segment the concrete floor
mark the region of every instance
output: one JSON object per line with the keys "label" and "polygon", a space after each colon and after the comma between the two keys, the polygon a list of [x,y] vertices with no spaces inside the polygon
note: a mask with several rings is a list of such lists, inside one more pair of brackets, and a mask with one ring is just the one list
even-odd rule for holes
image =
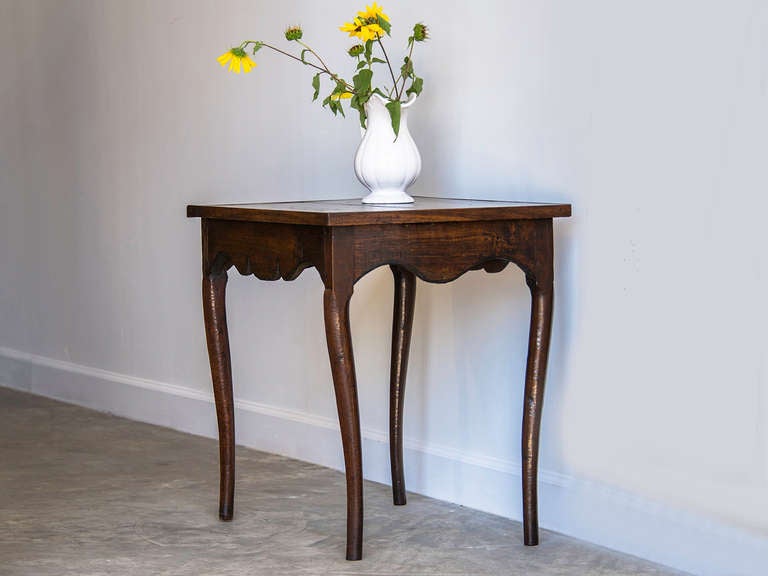
{"label": "concrete floor", "polygon": [[436,575],[670,575],[679,573],[557,534],[544,531],[540,546],[528,549],[522,545],[520,523],[412,494],[406,507],[392,507],[389,487],[366,482],[364,559],[358,563],[344,561],[345,507],[343,475],[333,470],[239,447],[235,521],[226,524],[217,520],[217,447],[214,441],[0,388],[0,572],[1,576],[180,575]]}

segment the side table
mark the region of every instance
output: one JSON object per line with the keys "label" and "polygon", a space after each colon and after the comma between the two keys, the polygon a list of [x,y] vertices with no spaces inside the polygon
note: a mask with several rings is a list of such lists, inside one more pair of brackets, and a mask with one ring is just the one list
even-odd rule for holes
{"label": "side table", "polygon": [[220,488],[219,517],[231,521],[233,514],[235,453],[234,416],[231,364],[225,305],[227,270],[234,266],[241,275],[253,275],[262,280],[294,280],[305,268],[316,267],[324,284],[324,320],[344,454],[347,491],[347,560],[361,560],[363,528],[363,484],[361,439],[355,370],[349,320],[349,304],[355,283],[368,272],[383,265],[390,265],[395,284],[390,383],[390,448],[394,504],[406,503],[402,449],[403,399],[415,300],[416,277],[432,283],[448,283],[470,270],[501,271],[511,261],[523,270],[533,298],[525,381],[522,444],[522,469],[524,544],[538,545],[537,474],[539,436],[552,315],[553,289],[553,218],[571,216],[571,205],[431,198],[419,197],[410,205],[363,205],[359,199],[281,203],[187,206],[187,216],[202,218],[203,310],[219,430],[220,452]]}

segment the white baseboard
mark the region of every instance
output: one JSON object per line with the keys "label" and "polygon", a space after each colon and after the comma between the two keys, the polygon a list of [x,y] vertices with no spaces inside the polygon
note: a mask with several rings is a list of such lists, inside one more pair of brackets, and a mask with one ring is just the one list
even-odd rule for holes
{"label": "white baseboard", "polygon": [[[539,479],[540,519],[542,527],[695,574],[706,576],[765,576],[768,572],[768,538],[710,519],[666,507],[642,497],[585,480],[542,470]],[[143,379],[0,347],[0,385],[211,438],[217,435],[212,395],[177,385]],[[408,490],[518,520],[521,516],[519,464],[485,456],[464,453],[450,447],[405,440],[405,459]],[[237,443],[338,469],[344,468],[337,422],[328,418],[239,399],[236,403]],[[363,428],[365,478],[386,483],[390,481],[387,433]]]}

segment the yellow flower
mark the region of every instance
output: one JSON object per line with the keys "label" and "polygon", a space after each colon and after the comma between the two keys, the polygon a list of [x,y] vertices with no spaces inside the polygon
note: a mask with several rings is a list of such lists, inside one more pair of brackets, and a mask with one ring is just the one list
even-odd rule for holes
{"label": "yellow flower", "polygon": [[359,37],[360,31],[363,26],[363,23],[360,19],[356,18],[350,23],[345,23],[339,28],[341,31],[348,32],[350,37]]}
{"label": "yellow flower", "polygon": [[331,99],[334,100],[348,99],[352,98],[353,94],[349,92],[344,92],[342,93],[335,93],[331,95]]}
{"label": "yellow flower", "polygon": [[247,55],[243,49],[239,47],[234,47],[217,58],[217,60],[224,68],[229,62],[229,66],[228,70],[240,74],[241,70],[245,73],[250,72],[257,64]]}
{"label": "yellow flower", "polygon": [[370,25],[363,26],[361,30],[362,36],[360,36],[364,41],[371,40],[375,40],[379,37],[384,35],[384,30],[377,24],[368,24]]}
{"label": "yellow flower", "polygon": [[340,31],[348,32],[350,37],[356,37],[365,42],[369,40],[375,40],[380,36],[384,36],[384,31],[380,25],[372,23],[371,24],[367,24],[359,18],[355,18],[352,23],[346,23],[340,27]]}
{"label": "yellow flower", "polygon": [[377,22],[378,16],[380,16],[389,23],[389,17],[383,12],[383,8],[374,2],[371,6],[366,6],[366,10],[358,12],[358,16],[361,20],[366,21],[370,19]]}

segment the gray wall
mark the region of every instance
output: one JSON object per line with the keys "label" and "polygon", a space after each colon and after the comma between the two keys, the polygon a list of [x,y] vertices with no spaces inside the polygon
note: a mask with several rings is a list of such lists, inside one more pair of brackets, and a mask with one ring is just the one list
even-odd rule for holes
{"label": "gray wall", "polygon": [[[549,527],[699,573],[763,574],[768,560],[768,406],[765,226],[768,134],[768,4],[756,0],[609,2],[519,1],[386,2],[398,51],[412,22],[426,21],[434,37],[415,54],[427,88],[412,112],[411,127],[424,158],[424,171],[412,191],[424,195],[573,202],[574,217],[557,223],[557,307],[543,429],[542,523]],[[215,434],[199,296],[199,224],[183,218],[186,203],[263,201],[362,196],[351,167],[359,132],[354,118],[340,121],[311,103],[310,71],[263,51],[256,72],[241,77],[222,72],[214,58],[241,38],[279,39],[285,24],[301,23],[307,39],[343,71],[352,65],[342,51],[352,43],[336,28],[363,6],[355,2],[0,0],[0,383],[203,434]],[[529,298],[518,269],[494,277],[472,272],[450,286],[419,286],[405,425],[409,487],[427,494],[519,518],[519,429]],[[230,282],[229,309],[240,443],[338,467],[342,465],[323,333],[320,279],[309,270],[293,283],[263,283],[235,276]],[[352,308],[368,477],[387,482],[386,429],[391,279],[381,269],[358,284]]]}

